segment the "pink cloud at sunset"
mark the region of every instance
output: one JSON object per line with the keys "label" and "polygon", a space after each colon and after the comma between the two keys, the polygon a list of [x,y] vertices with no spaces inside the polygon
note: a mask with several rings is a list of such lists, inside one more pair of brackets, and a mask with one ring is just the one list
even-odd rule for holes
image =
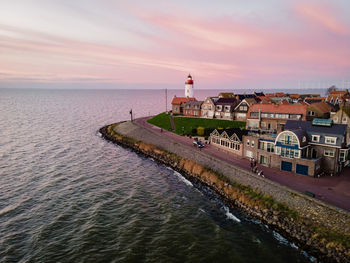
{"label": "pink cloud at sunset", "polygon": [[[150,2],[146,8],[123,4],[116,6],[105,0],[99,3],[78,1],[73,8],[64,1],[47,4],[43,7],[35,5],[33,1],[22,9],[12,5],[9,0],[5,5],[8,9],[0,12],[0,87],[19,82],[33,83],[40,82],[92,82],[109,83],[122,88],[124,84],[133,85],[140,88],[158,85],[173,87],[177,85],[181,88],[185,76],[190,71],[204,88],[231,87],[277,87],[283,82],[294,88],[298,81],[320,81],[350,78],[350,20],[337,10],[344,10],[343,1],[335,1],[328,4],[295,2],[276,7],[272,6],[250,5],[240,4],[234,8],[204,4],[194,12],[184,8],[182,13],[174,12],[187,4],[180,1],[176,9],[160,9],[155,2]],[[54,12],[56,19],[46,23],[40,19],[49,12]],[[18,17],[14,11],[9,16],[9,9],[17,11]],[[72,26],[67,27],[67,19]],[[65,18],[66,12],[72,15]],[[29,7],[31,13],[25,13]],[[271,13],[277,14],[271,17]]]}
{"label": "pink cloud at sunset", "polygon": [[299,14],[307,19],[311,22],[323,27],[336,34],[345,35],[349,34],[349,29],[337,18],[335,13],[331,6],[325,5],[323,6],[319,4],[313,3],[304,3],[296,6],[296,9]]}

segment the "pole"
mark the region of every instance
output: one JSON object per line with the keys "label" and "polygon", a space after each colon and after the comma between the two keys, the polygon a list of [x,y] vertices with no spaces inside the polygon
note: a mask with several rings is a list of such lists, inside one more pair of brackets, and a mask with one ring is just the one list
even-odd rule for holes
{"label": "pole", "polygon": [[132,108],[129,113],[130,113],[131,121],[132,123],[133,121],[133,117]]}
{"label": "pole", "polygon": [[167,88],[165,88],[165,107],[167,113]]}

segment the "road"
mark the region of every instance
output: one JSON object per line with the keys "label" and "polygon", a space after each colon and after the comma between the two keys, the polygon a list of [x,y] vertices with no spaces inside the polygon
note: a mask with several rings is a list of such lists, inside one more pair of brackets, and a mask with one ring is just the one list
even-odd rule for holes
{"label": "road", "polygon": [[[336,206],[345,210],[350,211],[350,169],[349,167],[344,170],[340,176],[315,178],[284,171],[274,168],[269,168],[258,164],[259,170],[263,170],[264,174],[267,179],[288,187],[296,191],[303,193],[309,191],[315,194],[316,198],[330,204]],[[193,151],[202,151],[216,158],[244,169],[250,170],[250,161],[243,157],[235,155],[217,148],[211,145],[205,145],[205,148],[200,149],[193,147]],[[146,122],[151,117],[145,117],[135,120],[136,124],[140,125],[157,133],[161,136],[168,137],[182,144],[192,146],[193,140],[187,137],[178,135],[169,131],[163,130]]]}

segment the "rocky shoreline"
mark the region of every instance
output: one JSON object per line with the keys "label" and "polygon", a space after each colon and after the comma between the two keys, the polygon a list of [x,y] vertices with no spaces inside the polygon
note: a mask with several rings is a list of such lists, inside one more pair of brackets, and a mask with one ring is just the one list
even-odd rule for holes
{"label": "rocky shoreline", "polygon": [[264,224],[275,230],[294,243],[302,250],[306,251],[320,261],[325,262],[350,262],[350,253],[349,248],[331,239],[332,236],[338,237],[342,233],[334,233],[329,237],[324,233],[325,227],[316,223],[310,218],[300,216],[297,212],[277,202],[270,197],[260,193],[258,189],[252,189],[246,186],[235,183],[219,173],[190,160],[150,144],[145,143],[115,132],[114,124],[103,127],[99,130],[103,138],[124,147],[130,148],[139,153],[153,158],[159,162],[169,166],[179,172],[192,181],[198,182],[209,187],[221,196],[228,205],[241,210],[250,217],[260,220]]}

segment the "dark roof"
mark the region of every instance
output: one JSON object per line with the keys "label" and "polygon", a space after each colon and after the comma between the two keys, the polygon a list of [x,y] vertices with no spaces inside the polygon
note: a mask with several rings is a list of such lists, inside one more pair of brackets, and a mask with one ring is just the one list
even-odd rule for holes
{"label": "dark roof", "polygon": [[302,129],[295,129],[297,130],[292,130],[294,133],[298,138],[300,143],[300,147],[302,147],[306,145],[307,145],[308,141],[307,143],[308,140],[307,139],[304,143],[303,139],[304,137],[308,138],[306,131]]}
{"label": "dark roof", "polygon": [[337,135],[335,134],[341,135],[345,134],[347,125],[341,124],[333,124],[331,127],[321,126],[312,125],[312,121],[300,121],[288,120],[284,126],[285,130],[295,130],[300,128],[306,131],[313,131],[328,134],[332,134]]}
{"label": "dark roof", "polygon": [[255,92],[255,95],[259,97],[260,96],[264,96],[266,95],[262,92]]}
{"label": "dark roof", "polygon": [[[237,94],[234,96],[238,97],[238,98],[240,101],[246,98],[254,98],[259,95],[251,94]],[[262,95],[260,96],[265,96],[263,95]]]}
{"label": "dark roof", "polygon": [[320,137],[320,144],[324,144],[325,142],[325,136],[330,136],[337,137],[336,146],[341,146],[343,142],[343,139],[346,133],[347,125],[341,124],[334,124],[330,127],[324,126],[313,125],[311,121],[300,121],[288,120],[285,125],[284,128],[286,130],[290,130],[294,132],[296,130],[302,129],[303,130],[307,133],[309,142],[312,142],[312,135],[319,135]]}
{"label": "dark roof", "polygon": [[221,134],[220,135],[225,131],[230,138],[233,134],[236,134],[238,138],[242,141],[242,139],[243,135],[247,135],[248,134],[248,130],[243,129],[243,130],[239,128],[232,128],[228,129],[219,130],[217,131]]}
{"label": "dark roof", "polygon": [[311,104],[321,102],[324,100],[322,99],[316,99],[318,100],[314,99],[305,99],[304,101],[309,104]]}
{"label": "dark roof", "polygon": [[193,101],[192,100],[182,103],[184,107],[185,106],[186,107],[187,105],[191,108],[195,106],[199,106],[200,107],[203,102],[204,101]]}
{"label": "dark roof", "polygon": [[238,101],[234,98],[219,98],[216,102],[215,104],[218,105],[218,104],[221,105],[230,105],[238,103],[236,102]]}

